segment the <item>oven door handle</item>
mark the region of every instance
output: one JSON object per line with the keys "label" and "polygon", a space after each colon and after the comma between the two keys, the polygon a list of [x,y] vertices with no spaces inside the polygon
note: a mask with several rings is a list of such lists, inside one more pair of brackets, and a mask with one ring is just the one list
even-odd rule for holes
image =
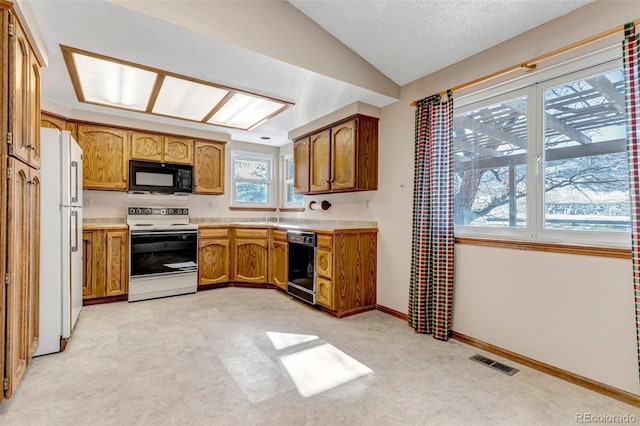
{"label": "oven door handle", "polygon": [[197,235],[198,231],[197,230],[179,231],[142,231],[132,230],[130,234],[137,236],[151,236],[174,235]]}

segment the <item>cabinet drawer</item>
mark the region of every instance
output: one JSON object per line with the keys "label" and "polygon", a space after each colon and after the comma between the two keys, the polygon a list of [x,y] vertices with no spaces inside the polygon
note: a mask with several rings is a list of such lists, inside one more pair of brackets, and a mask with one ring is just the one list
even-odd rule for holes
{"label": "cabinet drawer", "polygon": [[268,238],[268,229],[235,229],[235,236],[238,238]]}
{"label": "cabinet drawer", "polygon": [[199,231],[199,238],[229,238],[229,228],[200,228]]}
{"label": "cabinet drawer", "polygon": [[333,248],[333,235],[319,234],[317,236],[317,243],[318,247],[331,249],[332,248]]}
{"label": "cabinet drawer", "polygon": [[318,249],[316,253],[316,273],[325,277],[330,278],[332,277],[332,252],[326,250]]}
{"label": "cabinet drawer", "polygon": [[330,309],[335,309],[334,307],[332,281],[324,278],[318,277],[316,281],[316,303],[326,307]]}
{"label": "cabinet drawer", "polygon": [[287,237],[287,235],[286,231],[280,230],[274,230],[273,229],[272,234],[274,240],[282,241],[286,241]]}

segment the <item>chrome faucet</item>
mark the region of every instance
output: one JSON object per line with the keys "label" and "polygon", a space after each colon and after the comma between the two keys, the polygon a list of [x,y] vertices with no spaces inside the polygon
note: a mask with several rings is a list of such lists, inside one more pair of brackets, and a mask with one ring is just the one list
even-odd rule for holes
{"label": "chrome faucet", "polygon": [[269,213],[267,212],[265,212],[265,222],[269,222]]}

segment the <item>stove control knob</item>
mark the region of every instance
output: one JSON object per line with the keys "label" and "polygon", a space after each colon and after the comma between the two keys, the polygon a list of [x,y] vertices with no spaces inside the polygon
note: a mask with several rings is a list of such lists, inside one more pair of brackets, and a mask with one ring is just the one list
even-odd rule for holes
{"label": "stove control knob", "polygon": [[143,211],[139,208],[137,210],[136,208],[136,213],[139,214]]}
{"label": "stove control knob", "polygon": [[166,209],[161,209],[160,212],[160,214],[165,215],[166,215]]}
{"label": "stove control knob", "polygon": [[135,209],[133,208],[129,208],[128,211],[129,214],[133,214],[135,213]]}
{"label": "stove control knob", "polygon": [[174,214],[174,210],[173,209],[169,209],[168,212],[170,215]]}
{"label": "stove control knob", "polygon": [[147,214],[151,214],[151,209],[146,209],[145,212]]}

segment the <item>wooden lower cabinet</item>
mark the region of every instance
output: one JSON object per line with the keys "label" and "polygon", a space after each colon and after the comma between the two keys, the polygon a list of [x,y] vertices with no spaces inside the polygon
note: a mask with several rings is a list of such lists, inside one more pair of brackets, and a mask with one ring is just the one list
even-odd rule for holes
{"label": "wooden lower cabinet", "polygon": [[128,291],[128,229],[124,224],[121,228],[115,228],[86,227],[83,231],[83,300],[127,295]]}
{"label": "wooden lower cabinet", "polygon": [[269,282],[275,285],[282,290],[286,290],[287,286],[287,266],[288,246],[286,236],[286,231],[273,229],[271,233],[271,244],[269,250]]}
{"label": "wooden lower cabinet", "polygon": [[199,232],[199,248],[198,271],[198,285],[202,286],[214,284],[223,284],[229,282],[230,247],[229,228],[212,228],[200,227]]}
{"label": "wooden lower cabinet", "polygon": [[377,230],[342,230],[331,233],[317,233],[318,247],[316,254],[316,303],[338,317],[345,316],[368,310],[375,309],[376,302],[377,258]]}
{"label": "wooden lower cabinet", "polygon": [[267,283],[268,277],[268,249],[269,245],[268,232],[268,228],[262,229],[234,229],[233,246],[233,273],[232,280],[236,282],[246,283],[261,284]]}

